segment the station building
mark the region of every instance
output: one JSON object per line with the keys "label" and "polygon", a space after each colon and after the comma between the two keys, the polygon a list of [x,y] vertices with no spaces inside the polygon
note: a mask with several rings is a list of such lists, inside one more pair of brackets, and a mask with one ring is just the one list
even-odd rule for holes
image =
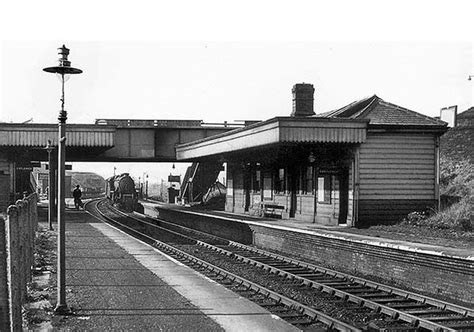
{"label": "station building", "polygon": [[437,207],[439,203],[439,138],[447,129],[446,123],[385,101],[376,95],[352,103],[334,111],[314,114],[314,86],[304,83],[293,86],[293,109],[290,117],[277,117],[210,137],[176,146],[177,159],[183,161],[208,161],[213,160],[217,163],[227,162],[227,189],[225,211],[258,216],[270,215],[279,218],[324,225],[342,225],[360,227],[394,222],[411,212]]}

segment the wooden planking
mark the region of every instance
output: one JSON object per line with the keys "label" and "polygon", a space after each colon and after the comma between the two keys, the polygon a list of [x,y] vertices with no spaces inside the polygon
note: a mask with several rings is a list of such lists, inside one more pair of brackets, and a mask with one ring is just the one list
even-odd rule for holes
{"label": "wooden planking", "polygon": [[[407,174],[434,175],[435,171],[431,165],[420,165],[414,170],[412,165],[398,165],[396,169],[390,174]],[[386,174],[386,166],[381,165],[377,164],[372,164],[370,169],[363,169],[360,171],[360,175],[372,175],[377,176]],[[406,171],[409,170],[409,172]]]}
{"label": "wooden planking", "polygon": [[10,170],[10,163],[8,161],[0,160],[0,171],[4,173],[4,174],[8,174]]}
{"label": "wooden planking", "polygon": [[373,192],[369,194],[365,194],[364,196],[364,200],[402,200],[406,199],[419,200],[433,200],[435,199],[434,194],[428,194],[424,193],[414,192],[410,194],[406,194],[402,192],[395,192],[388,194],[384,191],[385,192]]}
{"label": "wooden planking", "polygon": [[421,194],[434,189],[434,182],[429,184],[408,182],[402,183],[395,183],[392,182],[388,183],[360,183],[360,190],[371,190],[373,193],[378,192],[386,192],[386,186],[390,186],[389,192],[393,193],[404,192],[408,192],[412,193],[416,192]]}
{"label": "wooden planking", "polygon": [[379,159],[377,160],[386,159],[393,159],[398,156],[400,158],[414,160],[412,159],[418,160],[418,159],[434,161],[434,150],[429,152],[425,151],[421,151],[417,153],[415,151],[403,153],[402,152],[394,153],[389,152],[385,151],[376,151],[372,150],[369,152],[360,152],[361,159]]}
{"label": "wooden planking", "polygon": [[360,200],[371,198],[376,199],[392,198],[399,199],[405,196],[421,199],[434,199],[435,181],[435,136],[421,135],[397,135],[373,134],[368,136],[367,142],[361,145],[360,152]]}
{"label": "wooden planking", "polygon": [[304,127],[290,127],[282,127],[280,133],[281,142],[316,142],[361,143],[365,141],[366,133],[365,128],[354,128],[340,127],[342,128],[332,127],[328,128],[322,127],[312,127],[308,128]]}
{"label": "wooden planking", "polygon": [[[406,159],[404,160],[399,158],[379,159],[370,159],[365,156],[361,163],[362,169],[372,168],[370,167],[386,168],[386,164],[397,164],[401,167],[405,166],[405,168],[409,167],[413,169],[413,168],[417,169],[421,167],[429,168],[422,165],[434,165],[434,158],[430,159]],[[416,165],[418,167],[413,167],[412,165]]]}
{"label": "wooden planking", "polygon": [[409,213],[415,211],[423,211],[435,207],[436,200],[430,199],[418,199],[402,198],[404,199],[364,200],[359,201],[359,220],[358,227],[364,227],[379,224],[389,224],[403,219]]}
{"label": "wooden planking", "polygon": [[379,184],[383,185],[390,184],[396,182],[400,184],[414,185],[427,184],[434,184],[434,178],[433,174],[420,174],[416,175],[410,174],[397,174],[392,177],[375,176],[368,174],[360,177],[363,181],[362,182],[365,186],[366,184],[373,185]]}
{"label": "wooden planking", "polygon": [[414,133],[410,134],[395,134],[373,133],[369,133],[367,137],[370,139],[371,144],[390,144],[394,141],[407,145],[408,144],[418,144],[420,143],[425,144],[429,144],[432,142],[433,138],[431,134],[418,134]]}

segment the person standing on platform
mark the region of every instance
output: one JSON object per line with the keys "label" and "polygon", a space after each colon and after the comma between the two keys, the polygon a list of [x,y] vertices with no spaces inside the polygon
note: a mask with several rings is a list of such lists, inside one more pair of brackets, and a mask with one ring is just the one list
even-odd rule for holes
{"label": "person standing on platform", "polygon": [[83,206],[81,199],[82,193],[79,185],[76,185],[76,189],[74,189],[73,193],[74,203],[76,210],[78,210],[80,209],[78,208]]}

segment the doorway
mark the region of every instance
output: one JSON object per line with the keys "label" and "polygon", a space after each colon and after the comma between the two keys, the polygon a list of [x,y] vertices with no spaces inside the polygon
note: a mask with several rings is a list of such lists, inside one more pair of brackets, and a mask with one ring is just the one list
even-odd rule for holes
{"label": "doorway", "polygon": [[290,201],[289,218],[294,218],[296,213],[297,205],[297,201],[298,181],[298,172],[295,168],[289,173],[289,181]]}
{"label": "doorway", "polygon": [[347,223],[348,207],[348,203],[349,199],[348,195],[349,187],[349,173],[348,169],[343,169],[340,174],[339,177],[339,195],[340,199],[339,206],[339,213],[338,224],[343,224]]}
{"label": "doorway", "polygon": [[244,211],[247,212],[249,211],[250,203],[251,178],[251,174],[250,170],[246,170],[248,169],[244,170],[243,182],[244,196]]}

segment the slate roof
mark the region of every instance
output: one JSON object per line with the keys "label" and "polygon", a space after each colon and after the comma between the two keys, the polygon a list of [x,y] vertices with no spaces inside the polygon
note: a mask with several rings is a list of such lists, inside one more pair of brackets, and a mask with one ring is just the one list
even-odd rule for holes
{"label": "slate roof", "polygon": [[369,119],[370,119],[370,125],[400,125],[433,126],[445,126],[446,122],[433,118],[429,117],[397,105],[387,102],[375,95],[352,103],[351,103],[339,109],[332,111],[315,115],[314,117],[335,118]]}

